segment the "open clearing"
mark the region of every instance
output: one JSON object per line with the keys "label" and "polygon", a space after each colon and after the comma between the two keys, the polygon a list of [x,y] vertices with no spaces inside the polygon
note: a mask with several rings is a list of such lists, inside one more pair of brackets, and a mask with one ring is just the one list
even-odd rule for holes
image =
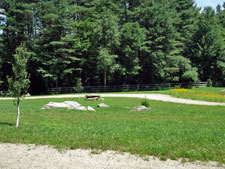
{"label": "open clearing", "polygon": [[[41,97],[31,97],[21,103],[21,123],[18,129],[14,127],[16,112],[16,107],[12,105],[12,101],[8,100],[1,100],[0,111],[0,129],[1,133],[0,138],[0,169],[17,168],[107,168],[146,168],[153,169],[157,168],[198,169],[224,168],[225,138],[225,117],[224,103],[220,103],[216,106],[217,103],[187,100],[174,98],[173,102],[176,100],[183,101],[178,103],[173,103],[154,101],[150,101],[150,105],[154,111],[139,112],[129,112],[132,108],[140,104],[142,99],[128,98],[129,97],[148,98],[158,100],[164,96],[165,102],[167,96],[155,94],[127,94],[123,95],[113,94],[100,94],[106,99],[103,101],[86,101],[82,98],[84,95],[65,95]],[[85,112],[70,110],[59,109],[49,110],[41,110],[41,107],[50,101],[62,102],[66,100],[77,101],[85,106],[89,105],[97,109],[96,112]],[[95,106],[101,102],[103,102],[111,106],[109,109],[100,109]],[[180,163],[182,158],[195,162]],[[206,106],[197,105],[197,103],[206,104]],[[199,162],[195,160],[207,161],[205,162]],[[125,98],[113,98],[119,96]],[[141,157],[137,156],[131,154],[141,155]],[[165,160],[167,160],[162,162],[159,158]],[[186,104],[181,104],[184,100]],[[35,144],[44,146],[35,146]],[[209,161],[217,161],[220,163],[214,162]],[[55,146],[58,150],[54,149]]]}

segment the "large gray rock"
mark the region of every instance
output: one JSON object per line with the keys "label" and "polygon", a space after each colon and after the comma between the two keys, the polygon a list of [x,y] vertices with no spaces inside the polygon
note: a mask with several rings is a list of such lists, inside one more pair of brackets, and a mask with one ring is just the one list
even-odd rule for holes
{"label": "large gray rock", "polygon": [[66,108],[70,109],[83,110],[87,110],[87,108],[76,102],[70,101],[66,101],[64,102],[59,103],[55,102],[50,102],[43,107],[42,109],[46,109],[57,108]]}
{"label": "large gray rock", "polygon": [[46,109],[57,108],[69,108],[67,107],[69,106],[64,103],[63,103],[49,102],[49,103],[45,105],[42,109]]}
{"label": "large gray rock", "polygon": [[140,107],[136,107],[131,110],[131,112],[134,112],[139,111],[137,112],[143,111],[152,110],[152,108],[150,108],[143,106],[138,106]]}
{"label": "large gray rock", "polygon": [[97,107],[104,108],[110,107],[109,106],[103,103],[101,103],[97,105]]}

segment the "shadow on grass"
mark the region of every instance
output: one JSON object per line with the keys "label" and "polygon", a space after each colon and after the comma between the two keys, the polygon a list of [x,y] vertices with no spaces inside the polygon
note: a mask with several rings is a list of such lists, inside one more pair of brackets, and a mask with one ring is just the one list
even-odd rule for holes
{"label": "shadow on grass", "polygon": [[0,122],[0,126],[14,126],[14,124],[5,122]]}

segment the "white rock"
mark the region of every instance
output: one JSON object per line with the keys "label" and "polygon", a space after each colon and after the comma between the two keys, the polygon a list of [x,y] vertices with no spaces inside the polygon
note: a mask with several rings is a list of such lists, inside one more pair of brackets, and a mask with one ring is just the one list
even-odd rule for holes
{"label": "white rock", "polygon": [[97,111],[95,109],[89,106],[87,108],[88,111]]}
{"label": "white rock", "polygon": [[57,108],[69,108],[67,107],[69,106],[64,103],[63,103],[49,102],[49,103],[45,105],[42,109],[46,109]]}
{"label": "white rock", "polygon": [[140,107],[136,107],[131,110],[133,112],[137,111],[141,111],[152,110],[152,108],[148,108],[144,106],[138,106]]}
{"label": "white rock", "polygon": [[109,106],[103,103],[101,103],[96,106],[99,107],[104,108],[109,107]]}
{"label": "white rock", "polygon": [[76,102],[70,101],[67,101],[59,103],[55,102],[50,102],[43,107],[42,109],[58,108],[66,108],[70,109],[83,110],[87,110],[87,108]]}
{"label": "white rock", "polygon": [[70,101],[65,101],[64,103],[69,106],[67,108],[71,109],[82,110],[87,110],[87,108],[76,102]]}
{"label": "white rock", "polygon": [[28,92],[25,96],[27,97],[31,96]]}

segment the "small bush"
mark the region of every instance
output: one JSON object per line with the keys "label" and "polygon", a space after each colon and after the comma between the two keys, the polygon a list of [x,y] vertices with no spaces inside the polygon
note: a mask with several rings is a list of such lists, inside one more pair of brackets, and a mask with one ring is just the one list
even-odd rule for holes
{"label": "small bush", "polygon": [[207,82],[207,87],[212,87],[212,83],[211,79],[208,79]]}
{"label": "small bush", "polygon": [[143,99],[141,103],[141,105],[146,107],[150,107],[150,104],[148,99]]}
{"label": "small bush", "polygon": [[181,85],[176,85],[175,84],[174,89],[178,89],[181,88]]}
{"label": "small bush", "polygon": [[76,84],[75,91],[78,92],[82,92],[83,88],[81,78],[78,78]]}

